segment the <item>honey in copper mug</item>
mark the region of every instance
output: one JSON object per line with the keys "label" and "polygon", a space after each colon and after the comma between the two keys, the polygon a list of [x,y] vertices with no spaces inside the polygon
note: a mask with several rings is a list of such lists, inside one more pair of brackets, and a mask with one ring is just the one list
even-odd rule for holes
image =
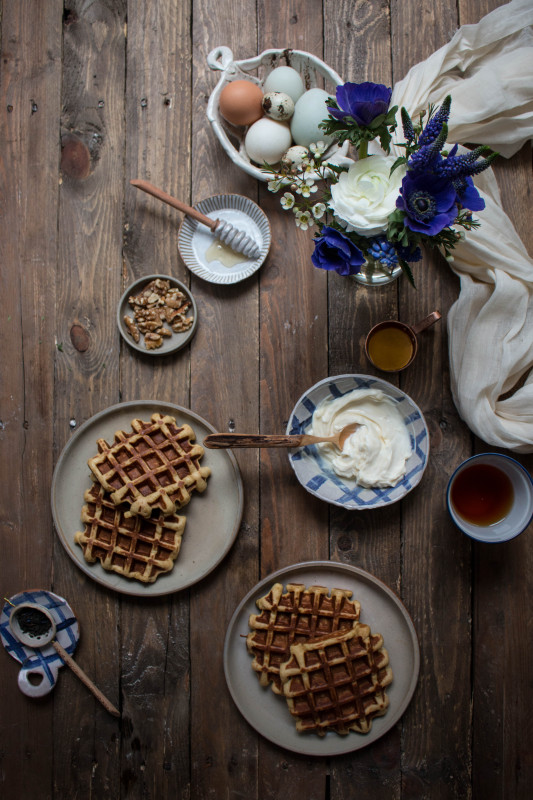
{"label": "honey in copper mug", "polygon": [[383,371],[390,372],[396,372],[404,369],[411,364],[415,357],[418,349],[417,334],[434,324],[441,316],[440,312],[435,311],[414,325],[410,325],[396,320],[385,321],[377,324],[370,331],[366,338],[365,345],[365,353],[374,366]]}

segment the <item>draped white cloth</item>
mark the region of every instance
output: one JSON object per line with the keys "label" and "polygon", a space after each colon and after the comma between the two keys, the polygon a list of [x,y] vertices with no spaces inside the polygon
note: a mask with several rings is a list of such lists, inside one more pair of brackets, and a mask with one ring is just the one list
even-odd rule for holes
{"label": "draped white cloth", "polygon": [[[489,169],[474,179],[487,207],[474,215],[482,225],[466,234],[466,239],[457,245],[451,267],[460,279],[460,295],[450,310],[447,320],[452,394],[459,414],[474,433],[488,444],[520,453],[533,452],[533,262],[503,209],[493,171]],[[507,158],[511,156],[533,137],[533,0],[513,0],[488,14],[478,24],[462,26],[449,43],[412,69],[393,89],[392,104],[406,107],[413,118],[431,102],[439,104],[448,93],[453,98],[448,141],[487,144]],[[505,399],[498,399],[518,384],[519,388]]]}

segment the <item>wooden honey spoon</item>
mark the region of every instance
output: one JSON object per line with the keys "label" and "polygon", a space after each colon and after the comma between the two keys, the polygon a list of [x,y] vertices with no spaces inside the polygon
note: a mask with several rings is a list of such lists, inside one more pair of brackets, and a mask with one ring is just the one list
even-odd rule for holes
{"label": "wooden honey spoon", "polygon": [[283,435],[220,433],[210,434],[204,439],[203,443],[208,449],[231,448],[240,448],[298,447],[320,443],[332,443],[342,450],[347,439],[362,424],[358,423],[353,423],[344,427],[336,434],[329,436],[316,436],[309,434]]}
{"label": "wooden honey spoon", "polygon": [[130,184],[195,219],[210,229],[222,242],[230,247],[235,252],[241,253],[251,259],[257,259],[261,254],[261,247],[253,238],[226,221],[212,219],[195,208],[177,199],[145,180],[133,179]]}

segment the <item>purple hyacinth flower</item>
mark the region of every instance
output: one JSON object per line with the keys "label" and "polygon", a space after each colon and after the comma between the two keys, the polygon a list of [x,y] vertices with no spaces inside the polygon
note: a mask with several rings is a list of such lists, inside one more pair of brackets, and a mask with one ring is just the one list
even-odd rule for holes
{"label": "purple hyacinth flower", "polygon": [[404,178],[396,205],[406,213],[405,224],[410,230],[432,236],[436,235],[455,220],[457,213],[457,192],[452,182],[442,178],[438,178],[429,173],[416,173],[408,172]]}
{"label": "purple hyacinth flower", "polygon": [[361,250],[346,236],[339,231],[329,226],[324,226],[319,237],[315,238],[315,248],[311,260],[315,267],[330,271],[334,271],[343,276],[356,275],[360,270],[361,265],[365,262],[365,257]]}
{"label": "purple hyacinth flower", "polygon": [[352,117],[359,126],[366,127],[379,115],[387,113],[392,93],[392,89],[380,84],[365,82],[359,84],[349,82],[336,87],[336,99],[339,109],[328,107],[329,114],[341,121],[347,117]]}

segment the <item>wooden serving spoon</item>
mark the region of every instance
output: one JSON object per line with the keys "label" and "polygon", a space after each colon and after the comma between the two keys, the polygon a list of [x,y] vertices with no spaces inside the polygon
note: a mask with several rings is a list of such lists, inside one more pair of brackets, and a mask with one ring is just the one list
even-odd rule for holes
{"label": "wooden serving spoon", "polygon": [[210,449],[247,447],[248,448],[293,447],[297,447],[326,442],[334,443],[341,451],[346,440],[360,425],[360,423],[354,423],[344,427],[337,433],[331,436],[316,436],[308,434],[286,435],[278,435],[218,433],[208,435],[203,442],[204,446]]}

